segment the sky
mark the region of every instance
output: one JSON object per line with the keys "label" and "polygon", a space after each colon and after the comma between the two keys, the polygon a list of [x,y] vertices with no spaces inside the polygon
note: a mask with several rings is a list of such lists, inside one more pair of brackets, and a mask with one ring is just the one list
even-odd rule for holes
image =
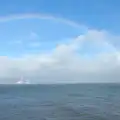
{"label": "sky", "polygon": [[14,84],[22,75],[25,79],[29,79],[31,83],[35,84],[38,83],[75,83],[108,82],[120,82],[120,76],[119,72],[120,68],[120,30],[119,26],[120,16],[120,2],[117,0],[111,1],[113,0],[90,0],[92,1],[86,0],[50,0],[28,0],[24,1],[12,0],[2,0],[0,4],[0,84]]}

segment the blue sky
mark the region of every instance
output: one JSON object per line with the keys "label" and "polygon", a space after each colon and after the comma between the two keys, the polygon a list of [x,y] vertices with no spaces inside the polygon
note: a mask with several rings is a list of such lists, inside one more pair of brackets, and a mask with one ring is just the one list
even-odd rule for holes
{"label": "blue sky", "polygon": [[0,4],[1,4],[0,9],[0,15],[16,14],[21,13],[44,13],[51,14],[56,16],[70,19],[76,21],[76,22],[85,24],[89,26],[90,27],[95,27],[100,28],[98,29],[104,28],[108,29],[114,32],[119,32],[119,28],[120,14],[120,7],[119,9],[120,4],[119,0],[96,0],[73,0],[54,0],[48,1],[50,0],[30,0],[32,1],[26,0],[27,1],[19,0],[10,0],[12,1],[6,0],[2,0]]}
{"label": "blue sky", "polygon": [[[67,42],[67,39],[78,36],[79,34],[83,32],[80,28],[78,28],[68,25],[64,23],[59,22],[52,20],[47,19],[43,19],[31,18],[32,19],[27,18],[25,19],[15,20],[4,22],[0,22],[0,33],[1,42],[0,40],[1,46],[1,50],[0,54],[4,54],[7,55],[12,54],[10,55],[19,54],[23,54],[24,51],[26,54],[30,52],[39,52],[43,50],[49,50],[56,46],[58,43]],[[38,45],[34,45],[37,44],[38,42]]]}
{"label": "blue sky", "polygon": [[[60,0],[18,0],[1,0],[0,3],[0,77],[20,77],[21,74],[29,78],[38,78],[43,81],[36,81],[37,82],[65,82],[66,79],[70,82],[99,82],[106,79],[106,81],[113,82],[115,77],[116,76],[120,77],[118,72],[116,72],[120,70],[120,30],[119,24],[120,18],[120,2],[117,0],[111,1],[113,0],[64,0],[66,1]],[[7,83],[12,83],[16,81],[5,81]],[[0,80],[0,83],[5,82]],[[117,78],[116,81],[120,81]]]}
{"label": "blue sky", "polygon": [[[120,2],[117,0],[111,1],[105,0],[101,0],[97,1],[93,0],[89,1],[90,0],[64,0],[66,1],[60,0],[58,1],[54,0],[48,1],[50,0],[35,0],[27,1],[29,0],[24,1],[12,0],[11,1],[5,0],[6,1],[1,1],[0,9],[0,16],[3,17],[11,15],[28,14],[46,14],[51,15],[57,18],[62,18],[70,20],[75,22],[79,24],[85,25],[89,28],[95,28],[99,30],[104,29],[109,31],[115,34],[119,34],[120,31],[119,26],[120,16],[120,12],[119,8]],[[83,32],[85,32],[80,29],[72,26],[67,25],[67,24],[52,20],[42,20],[34,18],[30,19],[16,20],[14,20],[7,22],[1,22],[0,24],[0,28],[1,36],[0,34],[1,44],[1,49],[2,53],[0,53],[2,55],[9,55],[8,50],[6,50],[6,48],[10,48],[9,43],[11,41],[24,41],[24,45],[20,46],[15,45],[10,49],[9,50],[10,54],[15,54],[14,50],[18,55],[20,50],[22,55],[22,50],[27,53],[30,51],[34,52],[38,52],[38,48],[34,48],[33,50],[27,45],[26,44],[31,41],[28,39],[38,39],[37,43],[38,42],[42,42],[41,50],[48,48],[46,49],[48,49],[55,46],[58,42],[64,41],[69,38],[75,37],[79,35]],[[30,38],[30,37],[32,33],[33,33],[37,34],[37,38]],[[52,43],[49,42],[52,41]],[[23,49],[25,48],[26,50]]]}

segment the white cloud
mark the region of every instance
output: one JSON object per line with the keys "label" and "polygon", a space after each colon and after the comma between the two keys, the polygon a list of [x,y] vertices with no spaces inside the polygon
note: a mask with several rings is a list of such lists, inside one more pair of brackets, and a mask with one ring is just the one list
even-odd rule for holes
{"label": "white cloud", "polygon": [[[72,40],[70,40],[70,42],[66,44],[60,44],[58,45],[49,52],[35,55],[25,55],[21,58],[16,58],[0,57],[0,73],[1,83],[14,83],[16,78],[20,77],[20,75],[22,75],[28,78],[30,78],[32,83],[63,83],[68,82],[72,83],[77,82],[120,82],[120,76],[119,72],[120,68],[120,54],[119,50],[114,47],[111,42],[112,40],[113,42],[115,37],[116,38],[116,36],[112,35],[106,31],[89,30],[85,33]],[[92,43],[89,45],[94,48],[92,52],[94,56],[90,55],[89,52],[88,46],[85,46],[86,43]],[[84,54],[80,51],[84,49],[85,51],[86,49],[86,53]],[[2,81],[3,79],[1,78],[13,78],[6,80]],[[118,39],[120,37],[118,36],[117,36]],[[97,50],[100,49],[99,51]]]}

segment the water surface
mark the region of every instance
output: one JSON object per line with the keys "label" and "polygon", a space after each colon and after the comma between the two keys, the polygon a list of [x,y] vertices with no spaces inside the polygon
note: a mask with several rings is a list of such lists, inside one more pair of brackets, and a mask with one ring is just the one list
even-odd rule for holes
{"label": "water surface", "polygon": [[0,85],[0,120],[120,120],[120,85],[118,84],[75,84],[71,85]]}

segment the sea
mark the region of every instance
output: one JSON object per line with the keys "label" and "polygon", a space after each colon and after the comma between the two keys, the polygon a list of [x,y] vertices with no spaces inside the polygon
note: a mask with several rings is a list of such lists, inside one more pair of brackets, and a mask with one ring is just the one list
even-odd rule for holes
{"label": "sea", "polygon": [[65,84],[55,85],[57,84],[49,85],[41,85],[43,84],[35,85],[30,84],[28,85],[0,85],[0,120],[120,120],[120,84]]}

